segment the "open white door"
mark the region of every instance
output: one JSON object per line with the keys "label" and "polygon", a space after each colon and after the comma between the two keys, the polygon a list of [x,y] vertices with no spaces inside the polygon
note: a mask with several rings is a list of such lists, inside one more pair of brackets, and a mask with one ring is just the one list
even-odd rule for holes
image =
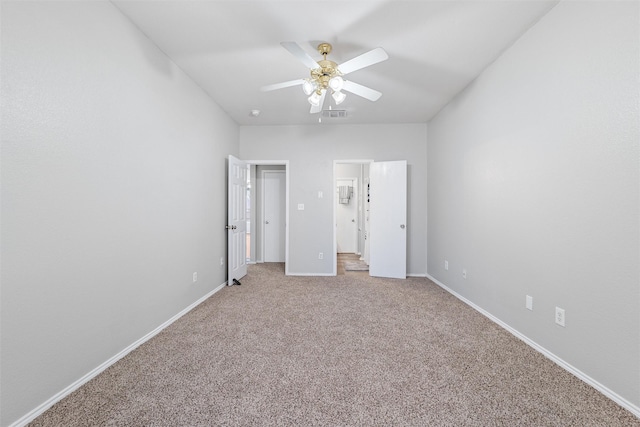
{"label": "open white door", "polygon": [[407,161],[372,162],[370,169],[370,243],[370,276],[406,279],[406,219],[407,197]]}
{"label": "open white door", "polygon": [[239,280],[247,274],[246,253],[246,220],[247,180],[248,168],[246,163],[230,155],[229,157],[228,178],[228,222],[227,226],[228,236],[228,285],[240,284]]}

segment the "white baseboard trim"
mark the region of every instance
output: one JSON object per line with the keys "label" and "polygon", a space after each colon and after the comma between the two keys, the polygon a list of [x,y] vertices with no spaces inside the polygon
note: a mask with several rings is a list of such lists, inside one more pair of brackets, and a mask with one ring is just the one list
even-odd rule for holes
{"label": "white baseboard trim", "polygon": [[424,278],[428,276],[425,274],[417,274],[407,273],[406,277],[411,277]]}
{"label": "white baseboard trim", "polygon": [[8,427],[24,427],[59,401],[70,394],[114,364],[135,349],[153,337],[214,294],[226,286],[226,281],[214,289],[150,332],[127,347],[97,367],[50,398],[34,409],[29,412]]}
{"label": "white baseboard trim", "polygon": [[426,277],[445,290],[489,319],[503,328],[535,350],[539,352],[562,368],[591,386],[630,412],[635,416],[640,418],[640,407],[635,405],[597,381],[529,338],[499,319],[448,287],[427,273]]}

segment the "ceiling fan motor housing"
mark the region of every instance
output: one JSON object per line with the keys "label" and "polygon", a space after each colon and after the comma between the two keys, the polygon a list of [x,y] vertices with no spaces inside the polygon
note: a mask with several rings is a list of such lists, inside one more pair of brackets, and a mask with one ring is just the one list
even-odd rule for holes
{"label": "ceiling fan motor housing", "polygon": [[340,75],[340,73],[335,62],[328,60],[322,60],[317,62],[320,67],[315,69],[311,70],[311,78],[318,83],[318,90],[327,89],[329,84],[330,79],[336,76]]}
{"label": "ceiling fan motor housing", "polygon": [[326,55],[330,53],[332,49],[331,43],[320,43],[317,48],[319,52],[323,55],[324,59],[317,62],[319,66],[319,68],[312,69],[310,72],[312,80],[316,81],[316,92],[320,95],[322,90],[327,90],[329,86],[329,82],[333,77],[342,75],[338,69],[338,65],[333,61],[326,59]]}

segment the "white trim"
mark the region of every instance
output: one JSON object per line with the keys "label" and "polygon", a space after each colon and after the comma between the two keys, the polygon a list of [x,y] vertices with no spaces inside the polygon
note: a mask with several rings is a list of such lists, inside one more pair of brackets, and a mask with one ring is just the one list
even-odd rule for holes
{"label": "white trim", "polygon": [[181,317],[203,302],[218,291],[224,288],[227,282],[226,281],[181,311],[149,333],[137,340],[103,363],[50,398],[34,409],[29,412],[9,426],[11,427],[21,427],[25,426],[58,402],[104,371],[135,349],[152,338]]}
{"label": "white trim", "polygon": [[565,370],[572,374],[597,390],[630,412],[635,416],[640,418],[640,407],[635,405],[578,369],[537,343],[507,324],[448,287],[427,273],[426,277],[445,290],[486,317],[506,330],[529,346],[536,350]]}
{"label": "white trim", "polygon": [[405,276],[410,277],[425,278],[428,276],[425,274],[409,274],[409,273]]}

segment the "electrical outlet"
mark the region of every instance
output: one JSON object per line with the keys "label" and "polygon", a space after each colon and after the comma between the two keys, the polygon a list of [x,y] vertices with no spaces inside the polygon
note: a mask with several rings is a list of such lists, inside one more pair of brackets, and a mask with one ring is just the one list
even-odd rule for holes
{"label": "electrical outlet", "polygon": [[323,258],[323,254],[321,251],[318,256],[318,259],[322,260]]}
{"label": "electrical outlet", "polygon": [[462,276],[465,280],[467,277],[467,271],[468,270],[464,269],[462,271]]}
{"label": "electrical outlet", "polygon": [[444,263],[444,269],[448,271],[449,267],[449,265],[448,260],[445,260]]}
{"label": "electrical outlet", "polygon": [[221,257],[220,260],[220,264],[221,266],[224,265],[224,257]]}
{"label": "electrical outlet", "polygon": [[197,282],[197,272],[194,272],[193,275],[193,283]]}
{"label": "electrical outlet", "polygon": [[530,310],[533,310],[533,300],[531,296],[527,295],[526,296],[526,308]]}
{"label": "electrical outlet", "polygon": [[565,310],[561,308],[557,307],[556,306],[555,315],[555,323],[563,327],[565,326]]}

